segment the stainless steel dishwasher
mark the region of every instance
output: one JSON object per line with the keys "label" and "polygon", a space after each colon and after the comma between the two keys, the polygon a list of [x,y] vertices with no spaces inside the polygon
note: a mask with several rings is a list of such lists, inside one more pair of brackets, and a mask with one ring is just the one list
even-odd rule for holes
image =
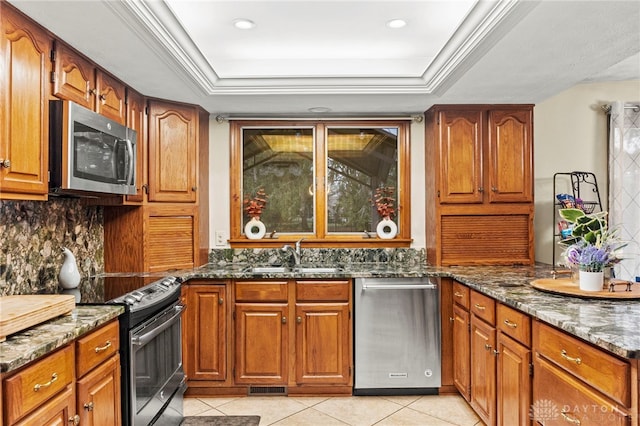
{"label": "stainless steel dishwasher", "polygon": [[437,394],[441,381],[440,278],[425,278],[356,278],[355,283],[354,301],[355,321],[355,376],[354,395],[429,394]]}

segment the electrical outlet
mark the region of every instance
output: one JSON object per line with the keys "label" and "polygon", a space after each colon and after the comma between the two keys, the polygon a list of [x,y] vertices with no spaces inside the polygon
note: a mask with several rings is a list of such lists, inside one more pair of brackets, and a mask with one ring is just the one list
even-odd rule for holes
{"label": "electrical outlet", "polygon": [[227,239],[224,231],[223,231],[220,230],[215,232],[215,245],[218,246],[222,246],[226,245]]}

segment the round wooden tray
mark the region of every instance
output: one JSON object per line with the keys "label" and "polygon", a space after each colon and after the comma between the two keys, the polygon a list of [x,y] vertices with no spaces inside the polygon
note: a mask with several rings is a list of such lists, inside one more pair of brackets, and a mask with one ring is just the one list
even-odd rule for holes
{"label": "round wooden tray", "polygon": [[570,279],[538,279],[531,282],[532,287],[542,291],[558,294],[593,299],[619,299],[627,300],[640,299],[640,286],[636,283],[631,284],[631,291],[626,291],[626,281],[616,280],[615,291],[612,292],[608,290],[608,284],[605,285],[606,290],[594,292],[580,290],[579,285]]}

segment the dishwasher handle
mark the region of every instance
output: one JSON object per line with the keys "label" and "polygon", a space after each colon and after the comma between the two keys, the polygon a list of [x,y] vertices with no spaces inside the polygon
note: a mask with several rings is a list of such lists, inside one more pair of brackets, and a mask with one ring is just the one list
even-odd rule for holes
{"label": "dishwasher handle", "polygon": [[422,289],[431,290],[435,290],[438,288],[436,284],[362,284],[362,290],[424,290]]}

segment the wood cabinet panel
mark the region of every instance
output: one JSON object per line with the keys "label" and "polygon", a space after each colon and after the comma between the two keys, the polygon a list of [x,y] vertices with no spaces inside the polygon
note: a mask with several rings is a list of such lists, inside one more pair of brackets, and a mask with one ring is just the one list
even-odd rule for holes
{"label": "wood cabinet panel", "polygon": [[241,302],[255,302],[260,301],[269,302],[286,302],[288,299],[288,281],[283,281],[237,281],[235,284],[235,300]]}
{"label": "wood cabinet panel", "polygon": [[18,12],[3,1],[0,7],[0,141],[0,199],[23,199],[46,200],[48,191],[48,141],[49,112],[48,99],[50,91],[49,80],[49,54],[52,43],[50,36],[36,24]]}
{"label": "wood cabinet panel", "polygon": [[629,363],[605,352],[587,343],[572,337],[550,326],[536,322],[533,329],[534,346],[539,354],[562,369],[584,381],[625,406],[630,406],[630,368]]}
{"label": "wood cabinet panel", "polygon": [[136,131],[136,151],[137,161],[135,173],[136,173],[136,194],[125,196],[126,201],[132,203],[140,203],[145,201],[146,192],[145,191],[148,185],[148,175],[147,129],[146,98],[140,94],[128,88],[126,97],[127,101],[126,107],[127,113],[126,126]]}
{"label": "wood cabinet panel", "polygon": [[337,304],[296,304],[296,383],[301,384],[340,384],[347,385],[350,381],[350,334],[349,307],[347,303]]}
{"label": "wood cabinet panel", "polygon": [[20,372],[6,379],[3,384],[4,394],[5,419],[8,424],[12,424],[23,416],[66,388],[71,385],[73,392],[73,383],[75,378],[74,357],[74,345],[69,345],[30,365]]}
{"label": "wood cabinet panel", "polygon": [[102,115],[112,119],[124,125],[127,117],[126,110],[126,86],[121,82],[110,75],[98,69],[96,72],[96,90],[97,94],[95,111]]}
{"label": "wood cabinet panel", "polygon": [[296,280],[296,301],[308,301],[327,302],[348,301],[350,293],[350,281],[304,281]]}
{"label": "wood cabinet panel", "polygon": [[149,139],[149,201],[158,202],[196,202],[198,159],[197,137],[198,115],[196,108],[151,99],[149,103],[149,127],[148,131]]}
{"label": "wood cabinet panel", "polygon": [[496,335],[495,328],[471,314],[470,362],[471,380],[471,396],[470,403],[476,412],[485,423],[489,425],[495,424],[496,418],[496,361],[494,351],[496,347]]}
{"label": "wood cabinet panel", "polygon": [[454,303],[458,304],[464,308],[469,309],[470,301],[470,291],[469,287],[465,286],[455,280],[453,283],[453,299]]}
{"label": "wood cabinet panel", "polygon": [[289,339],[287,314],[288,308],[286,304],[258,303],[235,303],[235,384],[277,384],[286,385],[288,378],[288,367],[289,363],[288,350]]}
{"label": "wood cabinet panel", "polygon": [[53,95],[59,98],[70,100],[90,110],[94,110],[95,102],[95,66],[86,58],[62,42],[56,40],[54,50],[54,66]]}
{"label": "wood cabinet panel", "polygon": [[471,289],[470,294],[470,313],[486,322],[490,325],[495,325],[495,320],[496,304],[495,300],[485,295]]}
{"label": "wood cabinet panel", "polygon": [[120,365],[120,356],[116,354],[77,381],[77,405],[76,410],[80,420],[80,425],[97,426],[121,426],[121,420]]}
{"label": "wood cabinet panel", "polygon": [[184,288],[185,302],[187,307],[185,313],[184,339],[183,352],[184,356],[185,372],[189,380],[211,380],[222,381],[226,380],[227,362],[227,321],[226,284],[189,284]]}
{"label": "wood cabinet panel", "polygon": [[77,377],[81,377],[89,371],[119,352],[119,326],[118,322],[113,322],[85,336],[76,340],[76,371]]}
{"label": "wood cabinet panel", "polygon": [[531,362],[531,350],[499,331],[497,335],[497,372],[496,379],[497,401],[497,426],[526,426],[530,424],[531,388],[530,366]]}
{"label": "wood cabinet panel", "polygon": [[489,152],[489,202],[533,202],[532,165],[532,110],[519,110],[507,109],[505,110],[490,110],[488,114]]}
{"label": "wood cabinet panel", "polygon": [[530,316],[526,314],[499,303],[498,302],[496,309],[497,326],[498,330],[514,339],[527,347],[531,347],[531,320]]}
{"label": "wood cabinet panel", "polygon": [[59,393],[36,409],[36,410],[21,420],[12,424],[16,426],[63,426],[79,422],[79,418],[76,413],[75,408],[75,394],[73,385],[68,385]]}
{"label": "wood cabinet panel", "polygon": [[453,366],[454,384],[464,398],[469,402],[471,397],[470,346],[470,317],[469,312],[458,305],[454,303],[453,310]]}

